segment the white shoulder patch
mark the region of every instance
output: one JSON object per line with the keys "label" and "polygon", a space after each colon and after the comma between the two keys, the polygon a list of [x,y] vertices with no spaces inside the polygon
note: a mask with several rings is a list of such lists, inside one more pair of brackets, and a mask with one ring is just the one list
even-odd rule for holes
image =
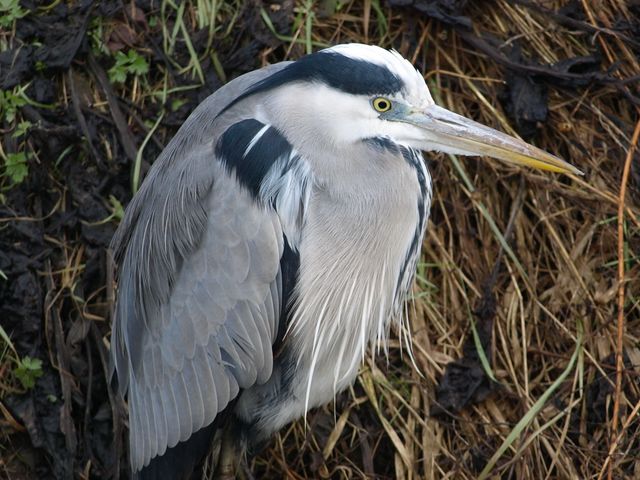
{"label": "white shoulder patch", "polygon": [[281,222],[283,231],[287,238],[291,248],[297,251],[299,247],[308,203],[311,189],[312,175],[309,164],[293,149],[289,156],[279,158],[262,182],[260,190],[260,195],[266,203],[273,204]]}

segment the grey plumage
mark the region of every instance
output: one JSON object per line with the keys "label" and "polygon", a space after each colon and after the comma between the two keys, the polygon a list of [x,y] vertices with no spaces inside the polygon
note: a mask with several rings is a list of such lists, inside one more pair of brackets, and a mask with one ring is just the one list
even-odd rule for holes
{"label": "grey plumage", "polygon": [[402,301],[412,282],[431,202],[431,179],[418,150],[441,150],[461,154],[483,153],[507,160],[563,171],[573,168],[553,156],[435,106],[422,77],[397,53],[361,45],[344,45],[303,58],[300,62],[278,64],[244,75],[214,93],[194,111],[152,167],[141,188],[129,206],[112,244],[119,266],[117,307],[112,337],[112,354],[121,392],[129,396],[130,463],[134,473],[208,425],[233,401],[232,420],[250,445],[257,444],[314,406],[321,405],[352,383],[368,344],[386,340],[391,318],[399,318]]}
{"label": "grey plumage", "polygon": [[[240,389],[267,379],[271,369],[271,343],[275,336],[280,309],[279,259],[283,248],[275,214],[262,215],[248,193],[237,192],[230,181],[226,186],[221,180],[213,190],[214,179],[227,177],[221,166],[213,162],[214,136],[209,135],[216,113],[249,84],[284,65],[279,65],[265,71],[254,72],[221,89],[199,106],[155,163],[138,194],[133,200],[113,242],[116,261],[120,265],[117,309],[113,332],[112,349],[121,390],[129,392],[132,467],[136,470],[149,460],[212,421]],[[184,376],[190,380],[187,394]]]}

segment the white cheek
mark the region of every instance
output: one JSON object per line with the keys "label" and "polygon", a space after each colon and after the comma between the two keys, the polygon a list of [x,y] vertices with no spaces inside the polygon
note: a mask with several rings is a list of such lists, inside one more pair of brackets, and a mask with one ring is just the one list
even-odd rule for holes
{"label": "white cheek", "polygon": [[275,92],[270,101],[271,122],[281,129],[297,145],[306,144],[310,149],[337,148],[374,135],[376,124],[380,122],[367,97],[358,95],[348,95],[321,84],[294,84]]}
{"label": "white cheek", "polygon": [[342,116],[338,118],[327,119],[327,121],[323,126],[328,132],[329,136],[337,146],[344,145],[349,145],[360,142],[364,139],[379,136],[376,132],[380,132],[380,126],[381,122],[377,118],[373,118],[346,116]]}
{"label": "white cheek", "polygon": [[401,122],[383,120],[373,108],[369,97],[362,95],[349,95],[321,84],[306,84],[294,84],[276,90],[266,99],[265,118],[264,123],[270,123],[283,132],[289,140],[299,151],[311,155],[322,151],[333,150],[335,154],[339,154],[346,148],[368,138],[379,137],[386,137],[401,145],[424,150],[442,150],[436,146],[435,139],[428,138],[428,132],[410,124]]}

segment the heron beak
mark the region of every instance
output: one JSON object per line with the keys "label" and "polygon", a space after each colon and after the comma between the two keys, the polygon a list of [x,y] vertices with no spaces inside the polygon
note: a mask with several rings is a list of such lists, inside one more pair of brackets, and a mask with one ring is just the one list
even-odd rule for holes
{"label": "heron beak", "polygon": [[430,149],[435,149],[455,154],[487,156],[499,159],[512,164],[528,166],[543,170],[583,175],[581,171],[572,165],[559,158],[521,140],[481,124],[436,105],[433,105],[421,110],[409,110],[404,117],[403,121],[419,127],[424,135],[423,139]]}

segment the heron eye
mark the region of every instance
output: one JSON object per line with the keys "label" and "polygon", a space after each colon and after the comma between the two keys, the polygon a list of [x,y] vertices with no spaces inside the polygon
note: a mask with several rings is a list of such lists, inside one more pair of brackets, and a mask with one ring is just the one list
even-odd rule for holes
{"label": "heron eye", "polygon": [[382,113],[387,111],[391,109],[392,103],[391,105],[391,101],[386,98],[382,97],[378,97],[374,99],[372,103],[375,110]]}

